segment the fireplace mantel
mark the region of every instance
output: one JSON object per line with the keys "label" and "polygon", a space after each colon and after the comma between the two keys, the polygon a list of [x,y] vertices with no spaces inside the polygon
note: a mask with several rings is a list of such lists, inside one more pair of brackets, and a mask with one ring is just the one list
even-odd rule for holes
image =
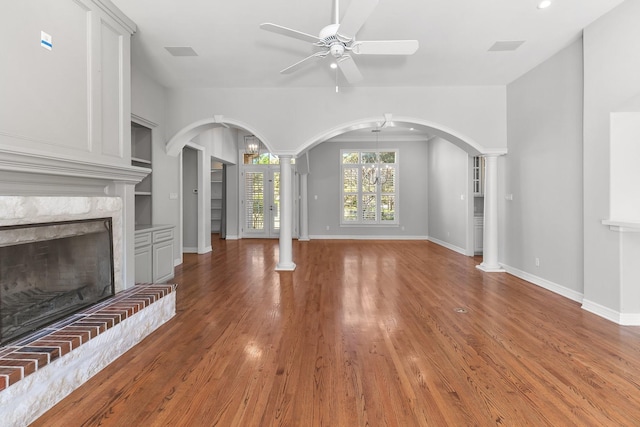
{"label": "fireplace mantel", "polygon": [[107,193],[106,187],[116,182],[131,185],[139,183],[151,170],[130,165],[98,163],[76,159],[70,159],[33,152],[21,152],[4,149],[0,149],[0,195],[95,195]]}

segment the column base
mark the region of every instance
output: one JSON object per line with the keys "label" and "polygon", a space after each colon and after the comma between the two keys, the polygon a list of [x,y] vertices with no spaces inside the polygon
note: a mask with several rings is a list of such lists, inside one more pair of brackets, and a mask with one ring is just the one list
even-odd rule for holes
{"label": "column base", "polygon": [[499,266],[489,266],[482,263],[483,264],[476,265],[476,268],[485,272],[506,272],[506,270],[505,270],[498,265]]}
{"label": "column base", "polygon": [[276,265],[275,271],[294,271],[296,268],[296,264],[292,262],[293,263],[287,264],[282,264],[280,263]]}

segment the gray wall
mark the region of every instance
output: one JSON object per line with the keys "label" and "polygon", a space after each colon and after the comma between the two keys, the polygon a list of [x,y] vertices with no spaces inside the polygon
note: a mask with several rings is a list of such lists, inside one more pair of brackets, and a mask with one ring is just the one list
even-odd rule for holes
{"label": "gray wall", "polygon": [[309,221],[309,234],[311,238],[320,238],[337,237],[341,238],[363,236],[410,238],[427,238],[427,198],[426,177],[427,143],[423,141],[401,142],[391,142],[387,141],[378,143],[381,149],[398,148],[399,172],[399,226],[370,226],[362,227],[354,226],[340,227],[340,150],[344,148],[370,148],[375,146],[375,141],[369,142],[325,142],[309,151],[310,171],[308,177]]}
{"label": "gray wall", "polygon": [[453,131],[461,138],[479,147],[498,150],[506,148],[506,99],[504,86],[467,86],[463,87],[353,87],[343,94],[337,94],[325,87],[291,88],[217,88],[173,89],[168,91],[169,123],[168,129],[171,134],[218,113],[247,125],[243,127],[260,137],[272,153],[297,155],[322,140],[331,138],[355,123],[381,121],[385,113],[392,113],[394,120],[406,119],[410,122]]}
{"label": "gray wall", "polygon": [[467,233],[469,213],[469,154],[442,138],[434,138],[428,142],[428,192],[429,196],[428,221],[429,238],[462,253],[467,253]]}
{"label": "gray wall", "polygon": [[[582,41],[578,40],[545,62],[507,86],[507,115],[509,151],[500,164],[502,175],[499,201],[502,221],[500,253],[500,260],[508,270],[517,269],[516,273],[525,273],[567,289],[566,295],[578,300],[583,291],[582,228],[583,175],[582,158],[582,106],[583,102]],[[513,194],[513,200],[505,201],[505,194]],[[539,267],[534,261],[539,258]]]}
{"label": "gray wall", "polygon": [[601,220],[609,218],[609,148],[610,136],[609,132],[610,114],[627,101],[640,93],[640,57],[638,48],[640,44],[640,1],[628,0],[595,22],[584,30],[584,223],[584,259],[585,299],[618,312],[621,307],[620,278],[620,235],[603,226]]}

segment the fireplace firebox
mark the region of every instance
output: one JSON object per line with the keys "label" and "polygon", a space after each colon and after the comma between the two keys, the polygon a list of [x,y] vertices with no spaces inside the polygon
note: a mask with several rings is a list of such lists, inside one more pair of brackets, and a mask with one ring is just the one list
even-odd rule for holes
{"label": "fireplace firebox", "polygon": [[5,226],[0,228],[0,344],[4,344],[82,309],[113,296],[115,292],[114,279],[113,237],[111,217],[84,220]]}

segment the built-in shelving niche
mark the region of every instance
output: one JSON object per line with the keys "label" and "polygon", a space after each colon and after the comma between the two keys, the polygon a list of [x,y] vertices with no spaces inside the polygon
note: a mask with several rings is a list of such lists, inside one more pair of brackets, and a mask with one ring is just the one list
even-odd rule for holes
{"label": "built-in shelving niche", "polygon": [[135,188],[135,221],[136,225],[147,224],[152,224],[152,129],[132,121],[131,126],[131,161],[133,166],[148,168],[150,172]]}
{"label": "built-in shelving niche", "polygon": [[212,161],[211,168],[211,233],[221,233],[223,208],[223,163],[216,161]]}

